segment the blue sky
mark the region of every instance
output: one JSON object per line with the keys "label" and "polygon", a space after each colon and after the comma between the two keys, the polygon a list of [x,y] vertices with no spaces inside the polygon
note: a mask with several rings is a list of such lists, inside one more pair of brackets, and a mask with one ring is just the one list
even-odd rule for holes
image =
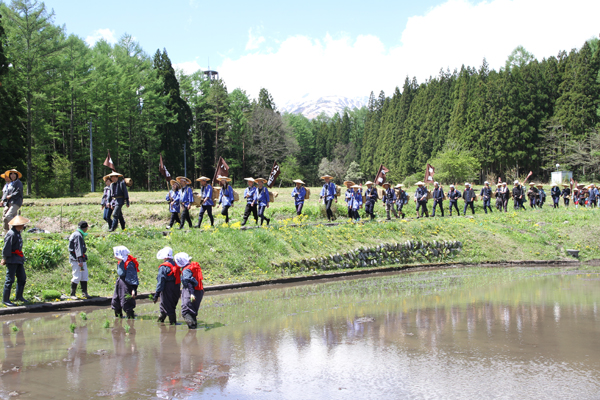
{"label": "blue sky", "polygon": [[209,57],[211,68],[219,70],[230,91],[239,86],[255,97],[261,86],[270,90],[278,104],[308,95],[312,97],[331,95],[354,97],[368,96],[370,91],[391,93],[395,86],[401,86],[406,76],[415,76],[421,81],[437,74],[440,68],[460,68],[461,64],[479,66],[485,56],[493,69],[501,67],[509,54],[517,45],[522,45],[540,59],[582,45],[584,41],[600,32],[596,16],[600,14],[600,0],[514,0],[330,1],[224,1],[186,0],[168,1],[110,0],[102,1],[48,0],[45,4],[56,12],[55,23],[66,25],[67,32],[76,34],[92,44],[101,37],[113,42],[127,32],[135,37],[148,54],[152,54],[159,48],[166,48],[173,63],[188,72],[206,67]]}

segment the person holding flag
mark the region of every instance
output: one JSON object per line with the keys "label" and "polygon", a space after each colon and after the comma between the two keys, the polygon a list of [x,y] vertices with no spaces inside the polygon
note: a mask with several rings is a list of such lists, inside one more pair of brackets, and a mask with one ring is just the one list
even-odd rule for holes
{"label": "person holding flag", "polygon": [[331,221],[334,217],[331,209],[332,203],[334,199],[337,204],[337,196],[336,185],[330,179],[334,178],[329,175],[325,175],[320,178],[325,181],[325,182],[320,193],[320,200],[323,200],[326,209],[326,213],[328,221]]}
{"label": "person holding flag", "polygon": [[200,210],[198,221],[196,228],[200,228],[202,223],[203,218],[205,211],[210,219],[211,227],[214,226],[214,218],[212,213],[212,209],[214,205],[213,194],[213,186],[209,183],[210,179],[204,176],[195,180],[201,182],[201,191],[200,196],[202,204]]}
{"label": "person holding flag", "polygon": [[225,216],[225,222],[229,224],[229,218],[228,211],[230,207],[233,207],[234,201],[234,196],[232,187],[228,184],[231,182],[231,178],[223,176],[219,176],[217,179],[220,183],[222,187],[219,196],[219,200],[218,204],[222,207],[221,215]]}
{"label": "person holding flag", "polygon": [[257,206],[253,204],[254,195],[257,188],[254,185],[255,181],[252,177],[243,179],[247,181],[247,187],[244,191],[243,196],[247,201],[243,217],[243,221],[241,225],[245,226],[250,215],[252,213],[255,220],[255,224],[258,224],[258,219]]}
{"label": "person holding flag", "polygon": [[301,215],[306,195],[306,190],[304,186],[306,184],[300,179],[292,181],[295,183],[295,187],[292,191],[291,195],[294,199],[296,208],[296,213],[298,216]]}
{"label": "person holding flag", "polygon": [[182,207],[181,215],[180,230],[184,228],[186,222],[188,222],[190,230],[192,227],[192,222],[190,214],[190,210],[193,203],[194,202],[193,191],[190,185],[192,184],[191,180],[186,177],[179,176],[175,179],[179,184],[181,188],[179,192],[179,200]]}

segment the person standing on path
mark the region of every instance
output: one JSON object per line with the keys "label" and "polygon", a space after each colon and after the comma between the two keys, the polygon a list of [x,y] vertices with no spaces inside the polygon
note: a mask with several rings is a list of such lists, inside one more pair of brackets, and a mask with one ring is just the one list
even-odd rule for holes
{"label": "person standing on path", "polygon": [[463,198],[465,202],[464,206],[463,215],[466,216],[467,209],[469,206],[471,210],[473,215],[475,214],[474,206],[474,202],[476,197],[475,193],[470,183],[465,183],[465,189],[463,193]]}
{"label": "person standing on path", "polygon": [[132,257],[129,250],[124,246],[117,246],[113,248],[113,253],[118,262],[117,267],[117,273],[118,277],[115,286],[115,288],[111,303],[111,307],[114,311],[115,317],[122,318],[124,310],[128,319],[135,319],[134,310],[136,306],[136,300],[137,290],[139,283],[138,275],[139,269],[139,264],[136,258]]}
{"label": "person standing on path", "polygon": [[459,207],[458,209],[457,203],[458,199],[462,197],[461,193],[457,190],[456,190],[454,185],[451,184],[449,187],[450,189],[447,195],[449,200],[449,215],[452,216],[452,211],[453,207],[455,208],[458,215],[459,216],[460,216]]}
{"label": "person standing on path", "polygon": [[436,208],[439,204],[440,211],[443,218],[444,216],[444,211],[443,204],[444,196],[443,189],[440,187],[438,182],[434,182],[434,189],[432,194],[433,198],[433,207],[432,216],[433,218],[435,216]]}
{"label": "person standing on path", "polygon": [[487,209],[489,209],[490,213],[492,213],[491,201],[492,195],[492,191],[489,185],[489,181],[485,181],[484,186],[481,190],[480,194],[482,198],[483,202],[483,206],[486,215],[488,213]]}
{"label": "person standing on path", "polygon": [[118,179],[124,176],[116,172],[113,172],[108,175],[111,179],[112,183],[110,187],[111,192],[111,196],[110,200],[113,207],[113,211],[112,215],[113,219],[111,229],[110,227],[109,232],[114,232],[117,228],[119,222],[122,230],[125,230],[125,222],[122,209],[125,204],[128,209],[130,205],[127,187],[124,180],[120,180]]}
{"label": "person standing on path", "polygon": [[291,194],[294,199],[295,203],[297,217],[301,215],[306,195],[306,188],[304,187],[305,183],[301,180],[298,179],[293,181],[296,185]]}
{"label": "person standing on path", "polygon": [[9,222],[17,216],[19,210],[23,203],[23,185],[19,178],[22,178],[22,174],[15,169],[7,170],[4,175],[9,178],[9,187],[5,198],[3,192],[3,200],[4,206],[8,208],[5,212],[3,221],[4,223],[4,231],[5,235],[10,229]]}
{"label": "person standing on path", "polygon": [[197,317],[199,308],[204,295],[203,282],[203,278],[201,266],[196,262],[191,262],[192,257],[185,253],[177,253],[175,256],[175,261],[178,267],[183,268],[182,273],[181,309],[182,317],[190,329],[197,329]]}
{"label": "person standing on path", "polygon": [[245,226],[250,215],[252,213],[256,224],[258,223],[258,219],[257,206],[253,204],[254,195],[256,188],[254,185],[255,181],[252,177],[243,179],[247,181],[247,187],[244,191],[243,196],[247,203],[244,212],[242,226]]}
{"label": "person standing on path", "polygon": [[176,180],[179,184],[181,188],[179,197],[180,205],[182,208],[181,216],[181,220],[179,229],[183,229],[187,221],[191,230],[192,226],[192,222],[190,214],[190,210],[193,203],[194,202],[193,191],[190,185],[192,182],[186,177],[180,177],[182,176],[176,178]]}
{"label": "person standing on path", "polygon": [[234,197],[233,190],[229,183],[231,182],[231,178],[220,176],[217,179],[220,183],[222,187],[220,191],[218,204],[221,206],[221,213],[225,218],[225,223],[229,223],[230,220],[228,212],[230,207],[233,207],[234,203]]}
{"label": "person standing on path", "polygon": [[373,182],[367,181],[366,183],[367,189],[365,192],[365,211],[367,216],[370,216],[371,220],[374,220],[375,216],[374,215],[374,206],[378,199],[377,189],[373,186]]}
{"label": "person standing on path", "polygon": [[105,185],[101,202],[101,208],[103,211],[103,219],[108,223],[108,229],[112,228],[112,220],[111,218],[113,210],[110,202],[111,196],[111,178],[107,175],[103,177]]}
{"label": "person standing on path", "polygon": [[3,295],[3,304],[9,307],[16,306],[10,300],[10,295],[16,275],[17,283],[17,289],[15,299],[22,302],[27,303],[23,296],[24,289],[26,282],[26,275],[24,267],[24,263],[25,259],[22,251],[23,245],[23,241],[21,233],[25,227],[30,221],[22,216],[17,216],[8,222],[11,228],[5,235],[1,261],[0,265],[5,265],[7,269]]}
{"label": "person standing on path", "polygon": [[268,181],[266,179],[262,178],[255,179],[258,185],[254,198],[253,205],[256,205],[258,208],[258,215],[260,219],[261,227],[265,219],[267,222],[267,227],[270,223],[270,219],[264,215],[266,208],[269,208],[270,196],[267,187],[262,186]]}
{"label": "person standing on path", "polygon": [[78,225],[78,229],[69,236],[69,260],[72,267],[71,292],[70,295],[72,299],[76,299],[76,292],[78,284],[80,283],[83,297],[87,299],[89,298],[87,285],[89,276],[88,271],[85,238],[89,227],[87,221],[81,221]]}
{"label": "person standing on path", "polygon": [[157,252],[157,259],[164,261],[159,267],[157,278],[157,285],[153,300],[155,304],[160,298],[160,315],[157,321],[163,323],[168,315],[170,324],[176,324],[176,309],[181,293],[180,287],[181,279],[181,270],[173,260],[173,252],[170,247],[166,247]]}
{"label": "person standing on path", "polygon": [[320,178],[325,181],[325,182],[320,193],[320,200],[323,200],[325,207],[326,211],[326,215],[329,222],[334,218],[331,208],[333,201],[337,202],[337,194],[336,185],[330,179],[334,178],[329,175],[325,175]]}
{"label": "person standing on path", "polygon": [[170,180],[171,188],[172,188],[166,196],[166,200],[169,204],[170,218],[169,222],[166,227],[166,229],[171,229],[175,223],[179,223],[181,226],[181,221],[179,217],[180,209],[180,193],[179,191],[180,187],[179,183],[175,180]]}
{"label": "person standing on path", "polygon": [[198,223],[195,228],[200,228],[203,220],[204,213],[206,212],[210,220],[211,226],[214,226],[214,219],[212,211],[214,205],[213,194],[213,188],[210,183],[210,178],[204,177],[204,176],[195,180],[201,182],[201,191],[200,196],[202,204],[200,208]]}

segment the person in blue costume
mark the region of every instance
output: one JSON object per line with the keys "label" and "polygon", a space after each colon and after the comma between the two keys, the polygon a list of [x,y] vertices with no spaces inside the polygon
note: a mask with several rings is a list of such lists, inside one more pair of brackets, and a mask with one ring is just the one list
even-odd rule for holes
{"label": "person in blue costume", "polygon": [[291,195],[294,199],[296,209],[296,213],[298,216],[302,214],[302,211],[307,191],[305,187],[304,188],[305,183],[301,180],[294,180],[295,187],[292,191]]}
{"label": "person in blue costume", "polygon": [[389,182],[382,183],[383,189],[383,194],[382,199],[385,206],[386,214],[386,220],[391,220],[390,212],[392,212],[397,219],[398,215],[395,208],[396,197],[396,193]]}
{"label": "person in blue costume", "polygon": [[181,270],[177,265],[173,259],[173,250],[169,247],[165,247],[158,252],[156,258],[163,261],[158,270],[156,290],[154,294],[153,302],[156,303],[160,298],[160,315],[157,321],[163,323],[168,315],[170,324],[176,324],[176,309],[180,296]]}
{"label": "person in blue costume", "polygon": [[542,208],[544,203],[545,203],[546,198],[546,194],[543,188],[543,186],[541,183],[535,186],[538,188],[538,194],[537,205],[540,209]]}
{"label": "person in blue costume", "polygon": [[347,214],[348,218],[352,219],[353,217],[353,211],[351,206],[350,203],[353,196],[353,191],[352,187],[355,183],[351,181],[344,181],[343,183],[346,187],[347,189],[344,196],[347,207]]}
{"label": "person in blue costume", "polygon": [[362,187],[356,184],[351,187],[352,193],[349,203],[352,213],[352,217],[353,221],[358,222],[360,219],[359,213],[359,209],[361,209],[363,204],[362,199],[362,193],[358,190]]}
{"label": "person in blue costume", "polygon": [[107,222],[109,230],[112,225],[112,220],[111,218],[113,210],[110,202],[111,196],[111,188],[110,190],[111,182],[111,178],[107,175],[103,177],[105,184],[105,186],[103,191],[103,195],[101,199],[101,208],[103,211],[103,219]]}
{"label": "person in blue costume", "polygon": [[252,213],[256,225],[258,222],[258,213],[256,205],[252,205],[256,188],[254,185],[255,181],[252,177],[243,179],[247,181],[247,188],[244,190],[243,197],[246,201],[246,205],[243,218],[242,226],[245,226],[250,215]]}
{"label": "person in blue costume", "polygon": [[179,183],[175,180],[170,181],[172,188],[166,196],[166,200],[169,204],[170,220],[166,227],[167,229],[171,229],[175,222],[179,223],[181,226],[181,222],[179,217],[180,209],[180,187]]}
{"label": "person in blue costume", "polygon": [[320,178],[325,181],[320,193],[320,200],[322,200],[324,204],[326,209],[326,213],[328,221],[331,221],[334,217],[331,208],[333,201],[337,202],[337,196],[336,185],[330,181],[334,178],[329,175],[325,175]]}
{"label": "person in blue costume", "polygon": [[111,303],[111,307],[114,311],[115,317],[122,318],[124,310],[128,319],[135,319],[134,310],[136,306],[136,300],[137,290],[139,283],[138,275],[139,269],[139,264],[136,258],[131,255],[129,250],[124,246],[117,246],[113,248],[113,255],[118,262],[117,267],[117,273],[118,277],[115,286],[115,288]]}
{"label": "person in blue costume", "polygon": [[216,179],[221,183],[221,187],[218,204],[221,206],[221,213],[225,218],[225,222],[229,224],[229,216],[228,212],[230,207],[233,207],[234,201],[234,197],[233,190],[229,183],[231,182],[231,178],[220,176]]}
{"label": "person in blue costume", "polygon": [[432,194],[433,198],[433,204],[432,217],[436,216],[435,215],[436,209],[438,205],[440,209],[442,217],[444,217],[444,210],[443,206],[444,194],[442,186],[441,188],[438,182],[434,182],[434,189]]}
{"label": "person in blue costume", "polygon": [[180,177],[182,176],[176,178],[176,180],[179,184],[181,188],[179,192],[179,200],[181,208],[181,221],[179,229],[183,229],[187,221],[190,229],[192,227],[192,222],[190,214],[190,211],[194,201],[193,190],[191,186],[192,183],[191,180],[186,177]]}
{"label": "person in blue costume", "polygon": [[270,196],[268,190],[264,185],[268,180],[261,178],[254,179],[258,185],[257,189],[255,193],[253,204],[258,206],[258,215],[260,219],[260,223],[261,227],[265,219],[267,222],[267,227],[270,223],[270,219],[264,215],[266,208],[269,208]]}
{"label": "person in blue costume", "polygon": [[466,215],[467,209],[469,206],[471,210],[473,215],[475,214],[474,206],[474,202],[476,198],[475,192],[470,183],[465,183],[465,189],[463,193],[464,205],[463,215],[467,216]]}
{"label": "person in blue costume", "polygon": [[[424,217],[429,217],[427,205],[428,197],[428,191],[423,182],[416,182],[418,187],[415,194],[415,199],[417,203],[417,210],[416,208],[417,215],[417,219]],[[421,210],[422,214],[419,214]]]}
{"label": "person in blue costume", "polygon": [[368,217],[369,215],[372,221],[375,217],[374,214],[374,208],[375,204],[379,198],[378,192],[374,185],[372,181],[368,181],[364,184],[368,187],[365,192],[365,212]]}
{"label": "person in blue costume", "polygon": [[453,206],[456,210],[459,217],[460,215],[459,209],[457,204],[458,203],[458,199],[462,197],[461,193],[457,190],[453,184],[452,183],[449,187],[449,191],[447,194],[447,196],[449,200],[449,215],[452,216],[452,214]]}
{"label": "person in blue costume", "polygon": [[598,198],[600,195],[600,193],[593,183],[589,185],[588,194],[589,192],[588,203],[588,207],[593,208],[597,206],[597,202]]}
{"label": "person in blue costume", "polygon": [[201,205],[198,219],[198,223],[195,228],[200,228],[202,223],[205,212],[207,214],[210,220],[211,226],[214,226],[214,219],[212,211],[214,205],[213,194],[213,188],[210,182],[210,178],[204,177],[204,176],[195,180],[200,182],[201,186],[200,191]]}

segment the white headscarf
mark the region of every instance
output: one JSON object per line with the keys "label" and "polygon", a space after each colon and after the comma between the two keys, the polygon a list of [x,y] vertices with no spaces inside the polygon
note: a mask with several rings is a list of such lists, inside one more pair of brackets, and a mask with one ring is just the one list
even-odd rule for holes
{"label": "white headscarf", "polygon": [[177,253],[174,258],[175,261],[178,266],[182,268],[188,265],[192,259],[193,258],[186,253],[182,252],[181,253]]}
{"label": "white headscarf", "polygon": [[160,260],[168,259],[172,259],[173,257],[173,252],[172,248],[168,247],[165,247],[158,252],[156,257]]}
{"label": "white headscarf", "polygon": [[122,261],[126,261],[130,252],[125,246],[115,246],[117,247],[113,247],[113,250],[114,256]]}

